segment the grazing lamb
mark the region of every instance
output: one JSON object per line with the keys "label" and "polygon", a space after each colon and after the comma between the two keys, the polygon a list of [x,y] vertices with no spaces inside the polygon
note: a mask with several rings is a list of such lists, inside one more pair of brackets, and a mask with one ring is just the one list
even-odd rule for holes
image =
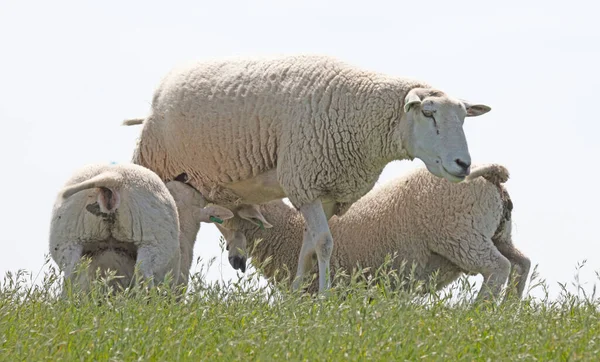
{"label": "grazing lamb", "polygon": [[[175,284],[179,280],[180,258],[179,225],[177,207],[173,198],[162,180],[153,172],[139,165],[89,165],[75,172],[58,195],[52,214],[49,245],[52,258],[64,271],[65,279],[69,279],[81,257],[86,256],[92,258],[89,272],[94,274],[98,267],[104,274],[109,269],[114,269],[121,278],[114,281],[113,285],[128,286],[131,282],[136,262],[143,277],[157,281],[163,281],[168,272],[172,272]],[[193,215],[200,221],[210,221],[205,209],[198,209]],[[76,282],[85,285],[91,275],[80,275]]]}
{"label": "grazing lamb", "polygon": [[[508,193],[502,184],[508,180],[508,171],[501,165],[494,164],[475,168],[465,182],[455,184],[434,176],[422,169],[376,188],[355,203],[343,216],[331,218],[330,225],[334,237],[340,240],[332,256],[332,271],[343,268],[349,271],[358,265],[375,269],[384,263],[387,254],[398,253],[392,267],[398,268],[404,259],[407,263],[407,270],[415,262],[415,278],[426,282],[435,271],[439,270],[437,285],[438,290],[455,280],[464,272],[484,275],[484,284],[478,295],[478,299],[487,299],[491,293],[496,297],[509,276],[511,268],[516,276],[516,294],[521,299],[530,267],[530,260],[514,247],[511,238],[511,211],[513,206]],[[297,211],[280,201],[261,205],[261,211],[272,223],[274,227],[268,231],[260,230],[249,223],[230,220],[218,227],[226,239],[230,253],[247,240],[253,263],[260,265],[271,255],[272,261],[263,268],[266,278],[273,278],[277,269],[295,270],[297,261],[296,255],[302,247],[303,220]]]}
{"label": "grazing lamb", "polygon": [[[349,206],[372,188],[386,164],[393,160],[420,158],[431,172],[454,182],[462,181],[470,172],[470,157],[462,126],[465,117],[481,115],[489,111],[490,107],[458,100],[424,83],[363,70],[329,57],[321,56],[286,56],[267,59],[243,59],[197,63],[174,70],[165,77],[154,94],[151,113],[146,119],[125,120],[124,125],[144,124],[132,161],[149,168],[166,181],[185,171],[190,177],[190,183],[210,201],[231,209],[243,204],[259,204],[287,197],[303,216],[307,226],[299,258],[297,277],[304,276],[311,255],[316,252],[319,268],[319,291],[329,288],[329,261],[334,243],[327,222],[332,215],[342,215]],[[293,287],[297,288],[300,281],[298,277]]]}

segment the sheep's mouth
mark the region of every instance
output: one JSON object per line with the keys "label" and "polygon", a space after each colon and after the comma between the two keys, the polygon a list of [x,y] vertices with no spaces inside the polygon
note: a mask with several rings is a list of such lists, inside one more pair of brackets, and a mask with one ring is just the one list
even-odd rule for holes
{"label": "sheep's mouth", "polygon": [[440,168],[443,174],[443,177],[452,182],[457,183],[465,180],[466,176],[464,175],[456,175],[450,172],[449,172],[442,164]]}

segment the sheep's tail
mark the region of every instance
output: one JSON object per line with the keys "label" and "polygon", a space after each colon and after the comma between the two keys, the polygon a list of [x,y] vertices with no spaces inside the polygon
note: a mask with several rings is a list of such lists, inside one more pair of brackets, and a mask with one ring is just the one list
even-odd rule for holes
{"label": "sheep's tail", "polygon": [[128,119],[123,121],[122,124],[123,126],[127,126],[138,125],[142,124],[145,122],[145,118],[136,118],[132,119]]}
{"label": "sheep's tail", "polygon": [[117,172],[107,171],[109,172],[104,172],[90,179],[74,185],[66,187],[63,191],[62,196],[63,200],[68,198],[73,195],[79,192],[87,189],[96,188],[114,189],[122,185],[123,181],[123,176]]}
{"label": "sheep's tail", "polygon": [[482,165],[475,168],[465,179],[470,180],[480,177],[482,177],[494,184],[499,186],[504,183],[508,181],[509,177],[509,172],[506,167],[499,164],[490,164],[486,165]]}

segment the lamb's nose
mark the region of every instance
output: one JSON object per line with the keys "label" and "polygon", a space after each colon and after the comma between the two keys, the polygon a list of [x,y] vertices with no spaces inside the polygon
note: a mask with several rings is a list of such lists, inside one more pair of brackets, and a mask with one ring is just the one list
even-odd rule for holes
{"label": "lamb's nose", "polygon": [[468,161],[466,162],[460,159],[455,159],[456,164],[462,168],[464,173],[467,175],[470,173],[470,161]]}

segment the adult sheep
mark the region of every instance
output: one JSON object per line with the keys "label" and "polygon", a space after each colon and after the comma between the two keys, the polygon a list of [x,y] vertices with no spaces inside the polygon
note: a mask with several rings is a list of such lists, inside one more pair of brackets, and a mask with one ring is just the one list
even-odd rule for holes
{"label": "adult sheep", "polygon": [[[52,212],[49,243],[51,256],[63,271],[65,279],[70,279],[78,262],[85,256],[92,258],[88,274],[79,275],[75,281],[85,288],[98,267],[104,275],[108,269],[115,270],[120,278],[113,281],[111,285],[127,287],[132,281],[135,264],[138,264],[141,275],[151,281],[161,282],[170,271],[175,283],[179,282],[180,260],[179,224],[177,206],[169,191],[161,179],[153,172],[141,166],[132,164],[115,165],[93,164],[77,170],[59,193]],[[205,215],[197,221],[208,221],[211,215],[207,215],[205,209],[196,207],[195,215]]]}
{"label": "adult sheep", "polygon": [[303,216],[307,226],[298,264],[297,277],[304,276],[312,252],[317,254],[319,268],[319,291],[329,288],[329,263],[333,242],[327,221],[331,216],[343,214],[348,207],[372,188],[386,164],[393,160],[420,158],[435,175],[457,182],[469,174],[470,157],[462,125],[465,117],[481,115],[489,111],[489,107],[455,99],[424,83],[363,70],[326,56],[286,56],[273,58],[201,62],[174,69],[161,82],[154,94],[151,113],[147,118],[124,121],[126,125],[144,123],[132,162],[150,168],[166,181],[185,171],[191,178],[190,183],[210,201],[231,209],[242,204],[258,204],[287,197]]}
{"label": "adult sheep", "polygon": [[[330,225],[334,238],[339,239],[332,257],[332,273],[342,268],[349,272],[358,265],[375,270],[384,263],[386,256],[394,253],[398,255],[392,266],[397,269],[404,260],[408,269],[415,263],[414,278],[426,282],[438,270],[437,286],[438,290],[455,280],[464,272],[483,275],[484,282],[477,299],[486,299],[491,295],[498,296],[512,269],[516,278],[516,295],[521,299],[530,267],[530,260],[514,247],[511,236],[511,219],[512,201],[503,184],[508,178],[508,171],[501,165],[493,164],[475,168],[465,182],[454,184],[436,177],[421,169],[376,188],[352,205],[346,214],[331,219]],[[274,278],[276,270],[295,270],[297,261],[296,255],[301,248],[304,223],[298,212],[281,201],[261,205],[261,211],[274,225],[267,233],[246,222],[229,220],[218,227],[225,237],[230,254],[240,257],[237,248],[247,239],[254,265],[262,265],[269,256],[273,260],[263,268],[266,278]],[[309,290],[316,289],[314,283]]]}

